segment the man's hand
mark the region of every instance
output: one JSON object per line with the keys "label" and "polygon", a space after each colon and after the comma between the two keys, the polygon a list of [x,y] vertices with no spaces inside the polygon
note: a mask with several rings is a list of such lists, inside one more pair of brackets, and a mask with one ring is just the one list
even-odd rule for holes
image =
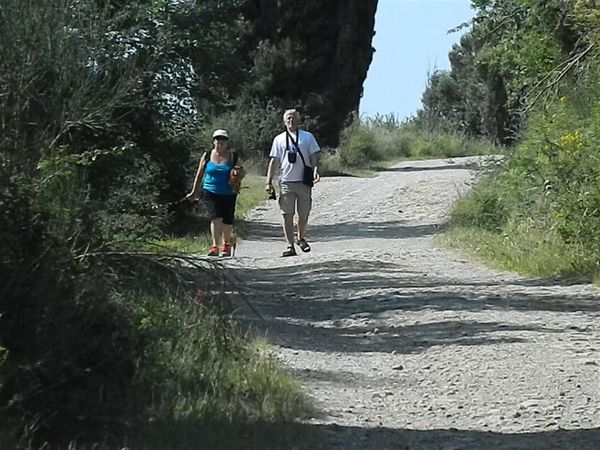
{"label": "man's hand", "polygon": [[320,174],[318,172],[318,168],[316,167],[314,168],[313,177],[313,181],[315,184],[319,182],[320,180]]}
{"label": "man's hand", "polygon": [[272,182],[267,182],[266,187],[266,191],[268,195],[268,199],[273,200],[275,200],[276,199],[276,195],[275,190],[272,184]]}

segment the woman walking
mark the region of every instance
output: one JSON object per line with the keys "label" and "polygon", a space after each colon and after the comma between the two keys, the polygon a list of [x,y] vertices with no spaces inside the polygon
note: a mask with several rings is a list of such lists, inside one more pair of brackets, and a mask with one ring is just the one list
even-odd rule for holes
{"label": "woman walking", "polygon": [[200,189],[202,189],[202,197],[206,205],[211,221],[210,227],[212,243],[207,256],[232,256],[232,233],[236,202],[241,180],[245,175],[243,168],[238,163],[236,154],[229,151],[229,140],[227,130],[219,129],[213,132],[213,148],[203,154],[196,173],[192,190],[185,198],[196,202]]}

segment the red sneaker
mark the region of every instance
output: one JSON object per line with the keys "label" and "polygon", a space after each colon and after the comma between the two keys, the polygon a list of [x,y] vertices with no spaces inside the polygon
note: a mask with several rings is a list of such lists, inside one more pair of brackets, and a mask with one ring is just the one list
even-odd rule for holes
{"label": "red sneaker", "polygon": [[222,246],[220,256],[224,257],[228,257],[231,256],[232,248],[231,250],[231,245],[226,243]]}
{"label": "red sneaker", "polygon": [[219,256],[219,250],[218,246],[211,246],[207,255],[208,256]]}

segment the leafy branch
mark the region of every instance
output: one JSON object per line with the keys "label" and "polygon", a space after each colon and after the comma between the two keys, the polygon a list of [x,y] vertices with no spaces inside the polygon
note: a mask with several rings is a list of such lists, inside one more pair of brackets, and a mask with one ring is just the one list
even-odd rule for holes
{"label": "leafy branch", "polygon": [[594,42],[582,51],[568,59],[562,62],[546,75],[543,79],[538,82],[534,88],[534,90],[558,72],[558,73],[552,81],[543,86],[525,110],[525,113],[529,112],[540,98],[545,93],[560,82],[571,69],[580,61],[596,46]]}

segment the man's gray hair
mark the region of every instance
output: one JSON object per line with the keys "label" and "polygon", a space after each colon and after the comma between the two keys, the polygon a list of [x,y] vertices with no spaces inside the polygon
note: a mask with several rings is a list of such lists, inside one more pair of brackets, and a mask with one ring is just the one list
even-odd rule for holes
{"label": "man's gray hair", "polygon": [[300,116],[300,113],[295,109],[289,109],[284,112],[283,117],[284,121],[288,116],[293,115],[294,115],[298,117]]}

